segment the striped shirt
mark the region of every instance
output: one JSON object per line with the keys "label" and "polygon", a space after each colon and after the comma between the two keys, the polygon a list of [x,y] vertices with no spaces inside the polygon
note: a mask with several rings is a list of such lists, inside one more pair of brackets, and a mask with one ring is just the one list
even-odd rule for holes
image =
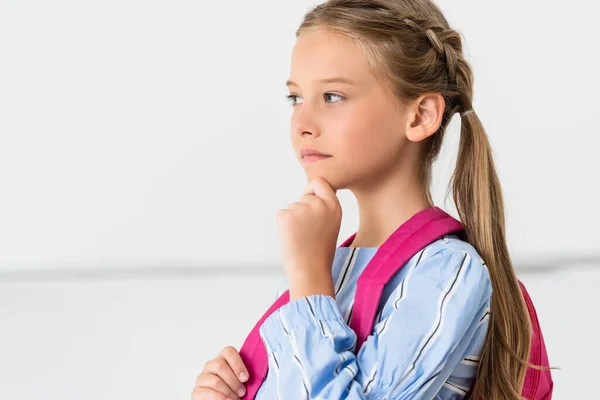
{"label": "striped shirt", "polygon": [[[492,290],[488,270],[475,248],[452,233],[432,243],[414,255],[384,288],[372,332],[355,356],[356,334],[349,326],[357,279],[377,250],[377,247],[337,247],[332,268],[336,296],[314,295],[297,299],[282,306],[265,320],[259,331],[268,355],[268,373],[255,398],[284,400],[307,399],[463,399],[474,382],[480,355],[487,331]],[[290,286],[285,279],[277,292],[277,297]]]}

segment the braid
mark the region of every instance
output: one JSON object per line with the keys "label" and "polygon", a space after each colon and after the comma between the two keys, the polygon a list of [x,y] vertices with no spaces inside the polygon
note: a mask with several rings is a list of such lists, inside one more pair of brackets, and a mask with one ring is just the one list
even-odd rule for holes
{"label": "braid", "polygon": [[[355,38],[361,35],[351,34],[352,29],[346,29],[347,21],[354,20],[355,13],[361,13],[360,24],[356,28],[358,32],[370,32],[385,52],[394,46],[390,43],[382,44],[390,37],[406,37],[407,31],[398,36],[391,33],[400,30],[405,31],[404,26],[408,26],[410,31],[416,34],[417,42],[432,50],[431,54],[423,53],[424,48],[420,46],[412,47],[411,40],[404,40],[403,45],[407,46],[405,56],[420,60],[414,63],[415,68],[409,72],[412,81],[419,83],[411,88],[417,93],[429,90],[425,82],[437,82],[433,85],[442,85],[447,108],[444,123],[448,122],[451,116],[459,111],[465,112],[471,109],[472,87],[472,71],[462,55],[462,44],[461,35],[455,30],[450,28],[446,20],[437,14],[438,10],[433,8],[424,13],[421,2],[416,0],[403,0],[401,5],[397,0],[329,0],[317,6],[303,24],[305,27],[319,25],[314,23],[323,14],[327,14],[335,26]],[[439,69],[438,65],[444,65],[444,70]],[[422,65],[417,64],[422,61]]]}
{"label": "braid", "polygon": [[[460,109],[464,111],[471,109],[471,100],[470,95],[471,89],[470,82],[462,80],[465,75],[461,73],[460,64],[466,64],[462,56],[462,45],[459,34],[455,30],[445,28],[441,25],[425,20],[421,20],[413,18],[403,18],[402,21],[412,29],[417,34],[426,38],[433,49],[443,61],[448,78],[448,84],[450,91],[457,91],[458,103],[451,112],[452,115]],[[467,89],[467,94],[464,89]]]}

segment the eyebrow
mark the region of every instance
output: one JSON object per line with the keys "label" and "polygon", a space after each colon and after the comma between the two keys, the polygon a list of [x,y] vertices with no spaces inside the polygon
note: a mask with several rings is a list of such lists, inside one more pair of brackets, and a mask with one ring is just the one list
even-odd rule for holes
{"label": "eyebrow", "polygon": [[[356,82],[350,79],[344,77],[339,76],[317,80],[313,81],[316,83],[342,83],[352,85],[356,85]],[[299,87],[299,85],[294,82],[290,80],[287,80],[286,85],[287,86],[293,85]]]}

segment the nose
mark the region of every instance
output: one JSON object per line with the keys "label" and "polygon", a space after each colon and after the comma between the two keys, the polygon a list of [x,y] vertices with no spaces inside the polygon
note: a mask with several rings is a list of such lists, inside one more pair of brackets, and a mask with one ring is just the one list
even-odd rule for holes
{"label": "nose", "polygon": [[307,134],[316,137],[320,136],[320,132],[319,127],[317,113],[309,107],[311,106],[305,103],[294,112],[291,119],[291,131],[293,136],[302,137]]}

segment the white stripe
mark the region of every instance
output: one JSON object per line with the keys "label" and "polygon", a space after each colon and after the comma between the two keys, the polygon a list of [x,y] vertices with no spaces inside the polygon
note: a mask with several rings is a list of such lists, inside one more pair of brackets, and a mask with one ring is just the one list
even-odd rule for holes
{"label": "white stripe", "polygon": [[276,389],[277,399],[281,400],[280,385],[280,371],[277,365],[278,363],[274,360],[276,360],[274,352],[268,352],[269,356],[272,360],[272,364],[276,377]]}
{"label": "white stripe", "polygon": [[[400,284],[396,290],[396,297],[394,298],[393,305],[394,309],[398,309],[399,304],[405,299],[408,292],[408,283],[411,276],[416,267],[419,263],[423,261],[423,254],[426,249],[422,249],[417,255],[418,256],[412,258],[412,263],[408,266],[409,270],[406,277],[404,279]],[[387,331],[389,325],[385,321],[393,315],[393,312],[383,320],[383,324],[381,324],[378,328],[377,334],[381,336]]]}
{"label": "white stripe", "polygon": [[[430,376],[426,377],[425,382],[419,388],[412,386],[410,390],[412,392],[409,394],[415,394],[415,393],[419,394],[425,391],[435,383],[440,373],[445,365],[445,363],[440,364]],[[394,390],[398,387],[397,383],[392,389],[387,392],[383,398],[386,399],[392,398],[392,394]],[[407,395],[408,393],[403,392],[402,395]]]}
{"label": "white stripe", "polygon": [[460,389],[448,384],[449,383],[444,383],[443,386],[452,391],[459,394],[463,395],[463,396],[467,394],[468,392],[469,391],[464,391]]}
{"label": "white stripe", "polygon": [[490,308],[488,308],[484,311],[484,315],[479,322],[477,326],[478,327],[480,326],[489,320],[490,312]]}
{"label": "white stripe", "polygon": [[408,284],[413,272],[419,264],[425,260],[427,256],[424,254],[428,247],[426,247],[419,253],[417,253],[417,257],[413,257],[413,261],[409,268],[409,272],[399,287],[404,288],[398,292],[403,294],[396,299],[393,304],[395,309],[398,309],[399,303],[405,298],[408,291]]}
{"label": "white stripe", "polygon": [[312,390],[310,385],[310,381],[302,363],[299,361],[301,357],[300,357],[295,335],[293,331],[290,331],[291,342],[293,353],[296,357],[293,357],[294,363],[298,366],[302,376],[304,384],[308,390],[309,396]]}
{"label": "white stripe", "polygon": [[476,362],[464,359],[464,360],[461,361],[461,364],[471,366],[477,367],[478,366],[478,362]]}
{"label": "white stripe", "polygon": [[[408,281],[417,265],[423,261],[423,254],[427,248],[427,246],[414,256],[411,259],[412,262],[405,268],[409,268],[407,275],[398,287],[396,295],[392,304],[393,304],[394,309],[397,309],[399,304],[405,297],[408,291]],[[382,324],[377,326],[377,335],[381,337],[388,331],[390,324],[386,323],[387,321],[393,314],[393,312],[384,319]],[[369,384],[373,379],[377,371],[377,363],[371,370],[368,378],[366,381],[367,386],[363,389],[363,393],[367,394],[370,390]],[[382,312],[385,307],[383,307],[381,311]]]}
{"label": "white stripe", "polygon": [[420,355],[424,356],[425,352],[435,344],[436,340],[441,334],[443,330],[442,328],[445,321],[443,317],[444,315],[445,308],[459,288],[460,284],[467,269],[469,254],[464,252],[464,257],[462,262],[462,267],[460,267],[456,276],[448,282],[447,286],[441,294],[437,303],[437,317],[429,331],[423,338],[419,346],[407,368],[403,376],[398,382],[401,382],[416,371],[416,364],[417,360]]}
{"label": "white stripe", "polygon": [[446,383],[459,389],[465,391],[463,392],[467,392],[471,389],[470,388],[463,385],[458,384],[449,380],[445,382]]}
{"label": "white stripe", "polygon": [[349,325],[350,321],[349,320],[350,313],[352,310],[353,305],[354,301],[354,298],[350,304],[347,309],[344,317],[344,321]]}
{"label": "white stripe", "polygon": [[341,356],[341,359],[336,366],[335,371],[335,375],[339,374],[339,368],[346,359],[346,357],[343,353],[339,356]]}
{"label": "white stripe", "polygon": [[[300,357],[295,335],[292,331],[286,328],[286,326],[289,326],[283,315],[281,313],[279,308],[277,311],[279,318],[280,322],[290,338],[290,344],[291,342],[293,356],[297,356],[292,358],[293,362],[298,366],[302,375],[304,384],[310,394],[311,389],[310,388],[308,377],[301,362],[299,362]],[[304,390],[304,386],[302,389]]]}
{"label": "white stripe", "polygon": [[378,316],[377,314],[375,321],[376,319],[377,323],[381,322],[381,318],[385,307],[384,305],[379,311]]}
{"label": "white stripe", "polygon": [[353,257],[354,250],[350,250],[346,256],[339,273],[335,278],[335,289],[336,293],[339,290],[340,280],[343,275],[344,275],[344,271],[348,268],[352,257]]}
{"label": "white stripe", "polygon": [[[349,280],[355,264],[359,254],[360,248],[355,248],[355,250],[349,252],[345,262],[346,268],[342,268],[338,277],[337,278],[338,282],[343,276],[343,281],[336,283],[337,290],[336,288],[336,293],[340,292],[341,290]],[[347,264],[350,260],[350,265]]]}
{"label": "white stripe", "polygon": [[356,373],[352,368],[352,364],[348,364],[342,371],[348,371],[348,374],[349,372],[351,378],[354,379],[355,375],[356,377]]}
{"label": "white stripe", "polygon": [[374,377],[377,371],[377,364],[375,364],[372,368],[369,374],[368,379],[367,378],[365,382],[367,386],[363,388],[363,394],[367,394],[371,391],[373,387],[372,383],[374,379]]}
{"label": "white stripe", "polygon": [[438,367],[425,382],[427,383],[423,385],[419,388],[419,392],[426,391],[429,387],[433,385],[445,365],[445,362],[438,366]]}
{"label": "white stripe", "polygon": [[284,320],[281,314],[281,308],[277,309],[277,314],[281,324],[287,336],[288,334],[289,336],[289,328],[288,330],[286,326],[287,324],[288,323],[284,323]]}
{"label": "white stripe", "polygon": [[478,365],[480,361],[480,357],[475,355],[468,355],[461,361],[461,365],[462,364],[470,366],[478,366]]}

